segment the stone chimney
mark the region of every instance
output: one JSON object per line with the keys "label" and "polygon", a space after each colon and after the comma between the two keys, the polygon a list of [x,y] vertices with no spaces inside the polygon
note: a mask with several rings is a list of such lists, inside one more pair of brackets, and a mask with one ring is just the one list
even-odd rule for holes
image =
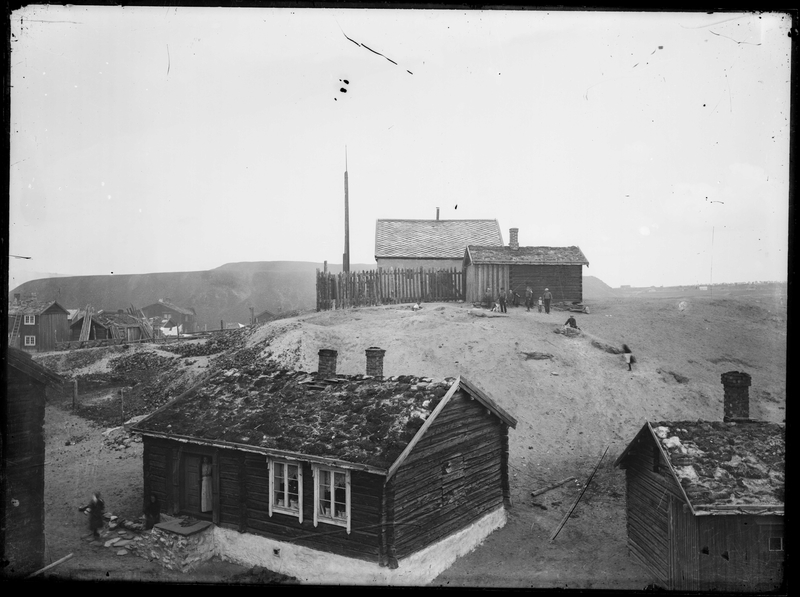
{"label": "stone chimney", "polygon": [[519,248],[518,239],[518,228],[511,228],[510,231],[509,247],[516,252]]}
{"label": "stone chimney", "polygon": [[724,414],[723,421],[727,422],[739,420],[749,420],[749,391],[748,389],[751,384],[751,376],[743,372],[732,371],[721,374],[721,382],[724,387]]}
{"label": "stone chimney", "polygon": [[332,349],[320,349],[318,353],[319,358],[318,371],[318,376],[329,377],[336,376],[337,351]]}
{"label": "stone chimney", "polygon": [[374,377],[383,377],[383,364],[384,356],[386,351],[377,347],[371,347],[365,350],[366,356],[366,375]]}
{"label": "stone chimney", "polygon": [[439,207],[437,207],[436,210],[436,220],[439,221]]}

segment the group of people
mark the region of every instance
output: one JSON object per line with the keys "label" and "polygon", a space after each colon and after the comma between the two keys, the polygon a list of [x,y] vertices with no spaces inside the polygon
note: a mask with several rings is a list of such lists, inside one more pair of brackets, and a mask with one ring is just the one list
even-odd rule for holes
{"label": "group of people", "polygon": [[[507,313],[507,305],[511,304],[516,307],[520,304],[520,295],[511,289],[507,290],[502,286],[497,296],[493,293],[491,288],[487,288],[483,301],[485,308],[498,312]],[[543,295],[538,298],[538,311],[541,313],[543,309],[546,314],[550,314],[550,307],[552,299],[552,294],[549,290],[549,288],[545,288]],[[530,284],[527,284],[525,294],[525,305],[529,313],[534,305],[534,293]]]}

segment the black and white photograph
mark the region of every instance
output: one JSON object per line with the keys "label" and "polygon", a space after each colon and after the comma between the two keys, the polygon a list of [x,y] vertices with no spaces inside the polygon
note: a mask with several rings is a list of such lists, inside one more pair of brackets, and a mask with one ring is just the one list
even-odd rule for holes
{"label": "black and white photograph", "polygon": [[668,10],[331,3],[248,6],[25,5],[9,11],[7,102],[9,141],[5,395],[2,412],[2,576],[5,580],[190,585],[338,586],[753,593],[787,594],[785,532],[788,290],[792,261],[792,94],[796,91],[797,11]]}

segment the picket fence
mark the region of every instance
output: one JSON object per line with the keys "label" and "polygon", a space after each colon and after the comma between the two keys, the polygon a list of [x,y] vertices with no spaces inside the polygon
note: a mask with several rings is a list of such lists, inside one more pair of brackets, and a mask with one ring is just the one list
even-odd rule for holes
{"label": "picket fence", "polygon": [[435,302],[464,300],[464,279],[462,270],[456,269],[390,268],[357,272],[345,272],[334,274],[317,269],[316,296],[317,311],[364,306],[418,302]]}

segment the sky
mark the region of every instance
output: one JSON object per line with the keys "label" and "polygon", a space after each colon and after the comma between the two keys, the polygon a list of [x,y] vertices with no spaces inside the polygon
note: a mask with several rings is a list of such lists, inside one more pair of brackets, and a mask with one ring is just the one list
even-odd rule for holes
{"label": "sky", "polygon": [[376,219],[435,219],[438,206],[441,219],[497,219],[506,244],[515,226],[522,246],[579,246],[591,264],[583,271],[613,286],[662,286],[787,279],[791,20],[789,14],[622,12],[28,6],[11,14],[11,133],[9,253],[9,268],[9,288],[36,277],[208,270],[230,262],[283,260],[341,263],[344,246],[344,171],[348,169],[351,263],[373,264]]}

